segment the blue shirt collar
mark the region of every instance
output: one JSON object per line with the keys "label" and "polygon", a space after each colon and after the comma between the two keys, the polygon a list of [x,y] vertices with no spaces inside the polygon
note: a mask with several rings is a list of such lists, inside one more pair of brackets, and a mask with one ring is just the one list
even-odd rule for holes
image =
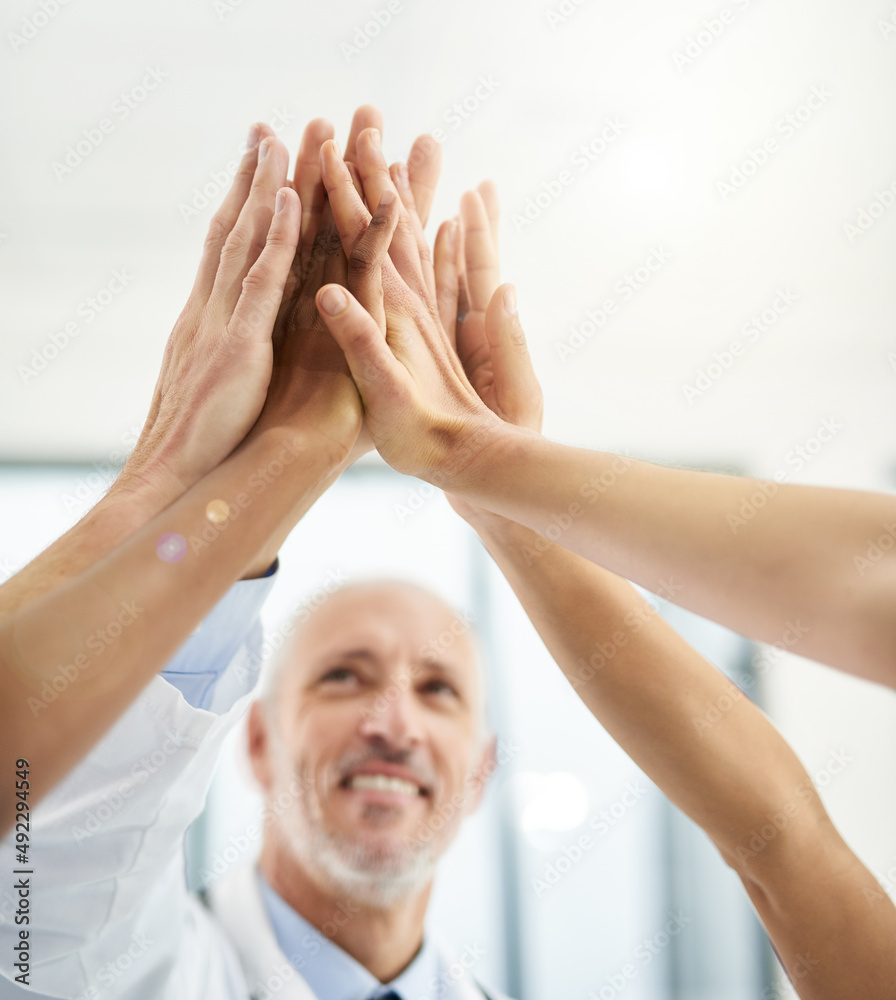
{"label": "blue shirt collar", "polygon": [[361,1000],[393,990],[404,1000],[420,1000],[441,995],[438,986],[440,980],[440,956],[434,944],[425,935],[422,946],[408,967],[390,983],[382,984],[363,966],[315,928],[277,894],[258,870],[259,885],[264,904],[280,948],[320,1000]]}

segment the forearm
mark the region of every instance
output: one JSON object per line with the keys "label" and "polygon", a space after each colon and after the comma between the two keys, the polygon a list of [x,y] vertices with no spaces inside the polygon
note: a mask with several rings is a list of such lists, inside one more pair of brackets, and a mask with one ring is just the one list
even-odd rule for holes
{"label": "forearm", "polygon": [[[162,474],[147,476],[131,476],[126,467],[110,490],[82,519],[0,587],[0,621],[71,580],[106,556],[185,493],[187,488],[175,478]],[[251,578],[263,575],[275,560],[280,545],[300,516],[299,511],[284,518],[279,530],[247,565],[242,577]]]}
{"label": "forearm", "polygon": [[103,558],[183,494],[184,490],[173,483],[166,484],[160,479],[153,485],[135,482],[126,483],[120,476],[108,493],[76,524],[0,587],[0,621],[69,581]]}
{"label": "forearm", "polygon": [[[791,749],[762,714],[736,686],[692,649],[626,581],[513,522],[486,516],[472,522],[551,653],[580,697],[606,730],[671,800],[700,825],[729,860],[776,804],[807,777]],[[677,580],[670,576],[659,589],[667,596],[677,597]]]}
{"label": "forearm", "polygon": [[[0,625],[0,669],[3,675],[2,760],[30,759],[34,792],[39,795],[54,784],[80,758],[151,679],[269,541],[286,518],[314,503],[338,464],[303,439],[270,434],[251,441],[97,563]],[[5,829],[12,817],[4,810],[1,827]]]}
{"label": "forearm", "polygon": [[663,579],[673,575],[680,586],[675,602],[741,633],[896,687],[896,546],[868,550],[882,536],[896,537],[896,500],[886,495],[760,482],[749,479],[665,468],[617,456],[566,447],[526,433],[512,433],[489,449],[458,492],[471,501],[550,536],[569,549],[655,592]]}
{"label": "forearm", "polygon": [[[860,987],[866,997],[882,997],[896,970],[891,944],[896,928],[896,909],[833,827],[806,770],[768,720],[732,683],[687,645],[626,582],[561,547],[540,545],[540,555],[532,556],[538,538],[527,529],[486,515],[472,522],[509,581],[540,635],[581,698],[607,731],[673,802],[698,823],[741,877],[801,998],[832,1000]],[[672,577],[662,589],[674,597],[676,584]]]}

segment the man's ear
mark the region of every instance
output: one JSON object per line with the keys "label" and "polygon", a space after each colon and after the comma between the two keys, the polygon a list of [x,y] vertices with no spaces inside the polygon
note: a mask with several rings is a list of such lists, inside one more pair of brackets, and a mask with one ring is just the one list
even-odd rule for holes
{"label": "man's ear", "polygon": [[477,809],[482,799],[487,782],[497,769],[498,763],[496,751],[497,747],[497,738],[491,734],[484,742],[478,765],[474,771],[468,776],[467,782],[470,792],[466,804],[465,815],[470,815]]}
{"label": "man's ear", "polygon": [[261,700],[256,700],[251,705],[247,722],[248,755],[255,778],[265,791],[271,788],[272,781],[270,725],[267,706]]}

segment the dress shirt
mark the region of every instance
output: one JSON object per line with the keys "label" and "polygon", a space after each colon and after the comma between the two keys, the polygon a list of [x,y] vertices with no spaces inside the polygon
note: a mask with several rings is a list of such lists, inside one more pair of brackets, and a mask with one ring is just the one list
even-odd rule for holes
{"label": "dress shirt", "polygon": [[310,924],[273,890],[262,875],[258,875],[262,897],[280,948],[320,1000],[368,1000],[384,998],[392,992],[402,1000],[437,1000],[445,991],[438,988],[440,983],[447,982],[437,948],[425,936],[422,946],[408,967],[390,983],[382,984],[363,966]]}

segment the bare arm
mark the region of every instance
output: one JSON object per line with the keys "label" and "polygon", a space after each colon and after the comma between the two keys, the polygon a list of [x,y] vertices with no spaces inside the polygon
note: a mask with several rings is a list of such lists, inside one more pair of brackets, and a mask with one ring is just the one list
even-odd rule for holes
{"label": "bare arm", "polygon": [[[666,468],[528,438],[508,441],[490,453],[488,471],[469,491],[491,509],[510,516],[597,563],[655,592],[670,574],[680,583],[675,602],[746,635],[896,688],[896,545],[870,562],[876,540],[891,533],[896,544],[896,500],[886,495],[773,483]],[[748,522],[739,513],[762,499]]]}
{"label": "bare arm", "polygon": [[[873,998],[887,997],[896,965],[891,943],[896,933],[896,908],[835,830],[810,779],[795,754],[757,707],[734,685],[686,643],[626,581],[516,523],[449,496],[453,505],[472,525],[507,578],[552,655],[583,701],[613,738],[685,813],[701,826],[743,882],[799,995],[810,1000],[827,1000],[855,994]],[[541,422],[541,393],[515,324],[489,304],[498,281],[496,249],[489,232],[498,210],[486,193],[485,200],[467,194],[462,205],[468,309],[457,340],[466,371],[481,398],[506,419],[537,431]],[[678,599],[679,582],[671,575],[656,588],[668,598]],[[450,278],[450,266],[438,268]]]}
{"label": "bare arm", "polygon": [[[510,582],[552,654],[594,715],[672,800],[701,825],[742,880],[801,996],[815,1000],[834,1000],[857,993],[879,1000],[889,997],[896,964],[892,944],[896,930],[896,909],[833,827],[803,766],[767,719],[741,692],[670,629],[624,580],[538,534],[454,495],[449,500],[474,526]],[[373,434],[390,454],[421,468],[438,456],[437,470],[450,470],[470,495],[487,495],[492,471],[476,465],[483,446],[468,448],[465,466],[439,440],[440,436],[462,450],[476,429],[484,430],[485,453],[500,464],[502,436],[472,402],[458,404],[463,379],[457,376],[437,331],[426,338],[429,351],[439,360],[428,370],[414,355],[400,306],[390,316],[387,290],[386,339],[380,339],[349,298],[330,326],[346,350],[365,400]],[[439,296],[444,329],[453,332],[470,390],[500,418],[537,430],[540,424],[540,394],[506,286],[491,294],[497,280],[483,245],[489,231],[487,204],[468,194],[462,206],[468,315],[455,332],[451,296]],[[525,496],[567,496],[568,489],[539,481],[541,468],[516,466],[512,484]],[[376,419],[375,408],[408,413],[415,405],[423,421],[406,440]],[[442,227],[435,248],[435,272],[450,283],[454,253],[449,228]],[[439,385],[453,385],[451,415],[468,433],[457,432],[442,413],[432,414]],[[580,515],[561,507],[570,517],[556,525],[565,542]],[[679,599],[679,576],[673,572],[664,585]],[[392,362],[383,347],[400,359],[409,379]],[[526,443],[539,439],[522,431],[515,439]],[[550,472],[560,476],[568,469],[557,464]],[[344,186],[334,168],[334,186]],[[428,324],[418,313],[417,329]],[[386,267],[383,281],[394,281]]]}
{"label": "bare arm", "polygon": [[[0,624],[0,671],[4,692],[0,730],[0,758],[10,767],[20,757],[30,761],[31,804],[62,778],[173,655],[194,628],[242,573],[299,498],[307,509],[325,487],[340,461],[312,435],[267,433],[253,439],[166,510],[95,564]],[[13,806],[8,796],[0,821],[4,833],[13,820]]]}
{"label": "bare arm", "polygon": [[[562,446],[499,421],[476,394],[451,351],[436,301],[402,272],[400,278],[387,263],[382,275],[386,315],[360,281],[358,292],[327,324],[345,352],[365,405],[367,423],[380,454],[395,468],[443,487],[477,505],[525,525],[609,569],[654,591],[670,573],[681,584],[676,602],[747,635],[775,644],[798,633],[790,649],[833,666],[896,687],[896,501],[887,495],[789,485],[663,468],[613,455]],[[358,227],[366,222],[340,160],[324,144],[324,176],[347,253],[351,254]],[[510,343],[523,339],[515,304],[493,303],[515,327]]]}
{"label": "bare arm", "polygon": [[[33,797],[39,797],[71,768],[164,664],[230,585],[304,513],[349,460],[362,424],[361,404],[343,356],[318,316],[313,295],[323,281],[345,281],[347,261],[327,229],[320,241],[331,248],[318,256],[306,279],[310,290],[291,299],[287,314],[278,318],[282,292],[298,245],[300,204],[293,190],[281,190],[266,247],[247,277],[234,269],[226,283],[219,272],[211,287],[223,286],[221,308],[232,315],[223,339],[240,336],[242,316],[251,316],[250,329],[266,336],[273,356],[261,412],[244,443],[167,508],[101,557],[91,552],[93,563],[31,598],[0,624],[0,678],[4,684],[0,744],[5,760],[29,759]],[[379,229],[387,238],[397,219],[388,215]],[[5,830],[13,815],[6,806],[0,820]],[[226,252],[221,257],[221,271],[234,262]]]}
{"label": "bare arm", "polygon": [[[261,411],[271,375],[272,359],[271,331],[277,305],[263,299],[284,286],[291,264],[288,250],[280,256],[277,287],[257,287],[245,301],[263,317],[261,324],[250,310],[234,314],[242,283],[260,257],[272,222],[277,191],[286,183],[287,151],[264,123],[252,126],[246,150],[230,190],[211,222],[194,286],[170,336],[144,428],[122,472],[106,496],[75,525],[0,588],[0,620],[69,581],[114,550],[220,463],[242,441]],[[247,576],[263,573],[274,557],[261,566],[268,553],[259,553],[259,559],[247,567]],[[259,161],[262,143],[267,154]]]}
{"label": "bare arm", "polygon": [[[276,191],[287,182],[288,153],[267,125],[257,124],[231,188],[211,222],[196,283],[169,339],[147,421],[131,456],[110,491],[79,522],[0,587],[0,620],[77,576],[113,550],[179,498],[237,446],[262,410],[272,371],[272,340],[270,327],[239,332],[224,327],[228,314],[212,298],[223,254],[230,258],[232,296],[260,254],[264,227],[273,213]],[[316,242],[326,202],[320,167],[320,146],[334,135],[333,124],[321,118],[309,122],[301,140],[291,184],[299,196],[301,208],[300,251],[288,268],[282,305],[277,299],[278,332],[293,337],[310,317],[303,303],[310,303],[323,278],[324,265],[333,248]],[[440,147],[428,136],[420,136],[413,145],[408,163],[409,179],[425,225],[440,173]],[[304,509],[298,501],[244,569],[244,578],[259,577],[269,568]],[[356,160],[359,135],[367,128],[382,129],[382,114],[374,107],[364,104],[353,115],[345,153],[347,163]],[[258,161],[259,144],[268,138],[271,154]],[[371,446],[368,440],[355,447],[345,464]]]}
{"label": "bare arm", "polygon": [[581,698],[605,729],[675,804],[700,825],[742,880],[790,978],[803,1000],[832,1000],[859,995],[874,1000],[890,997],[896,970],[896,908],[834,828],[804,767],[771,723],[737,687],[698,654],[623,579],[552,543],[534,559],[526,557],[539,537],[528,529],[483,512],[468,517],[511,585],[544,642]]}

